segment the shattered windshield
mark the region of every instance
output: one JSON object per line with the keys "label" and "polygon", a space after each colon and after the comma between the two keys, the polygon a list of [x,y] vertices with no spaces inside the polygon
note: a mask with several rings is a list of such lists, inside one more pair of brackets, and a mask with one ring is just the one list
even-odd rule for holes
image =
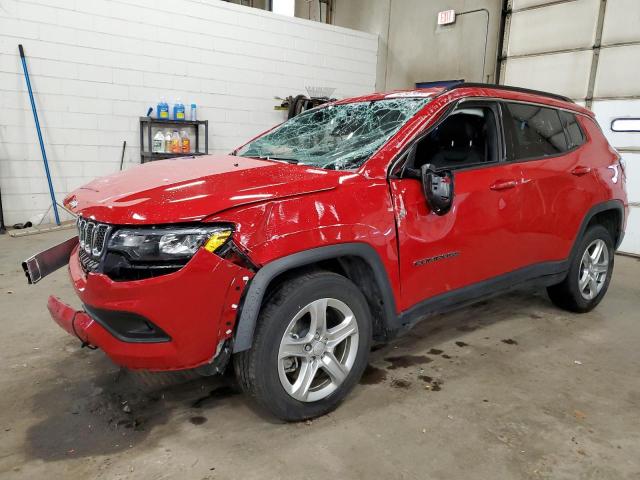
{"label": "shattered windshield", "polygon": [[237,156],[265,158],[337,170],[357,168],[381,147],[392,135],[422,107],[428,103],[429,98],[394,98],[381,100],[333,105],[307,111],[287,121],[272,131],[242,147],[237,153]]}

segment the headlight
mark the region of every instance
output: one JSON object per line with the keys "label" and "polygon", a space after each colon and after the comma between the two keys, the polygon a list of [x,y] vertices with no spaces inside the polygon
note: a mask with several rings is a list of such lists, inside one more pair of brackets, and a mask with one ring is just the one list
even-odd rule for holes
{"label": "headlight", "polygon": [[135,229],[124,229],[116,231],[109,241],[109,250],[123,252],[133,260],[146,261],[190,259],[202,245],[206,250],[213,252],[226,243],[233,231],[230,227],[219,227],[177,228]]}

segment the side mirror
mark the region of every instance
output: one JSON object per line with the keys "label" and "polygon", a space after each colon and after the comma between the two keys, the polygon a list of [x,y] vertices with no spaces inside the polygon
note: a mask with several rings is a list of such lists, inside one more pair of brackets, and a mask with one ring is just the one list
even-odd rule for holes
{"label": "side mirror", "polygon": [[436,171],[431,164],[424,164],[421,168],[421,179],[425,196],[428,204],[434,213],[438,215],[444,215],[450,210],[453,203],[454,193],[454,184],[453,173],[449,170]]}

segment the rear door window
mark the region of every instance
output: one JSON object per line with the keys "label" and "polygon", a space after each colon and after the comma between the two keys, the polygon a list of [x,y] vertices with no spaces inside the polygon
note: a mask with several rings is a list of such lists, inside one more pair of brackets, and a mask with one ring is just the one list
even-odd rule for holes
{"label": "rear door window", "polygon": [[506,103],[506,117],[504,121],[511,138],[510,146],[512,151],[510,157],[514,160],[521,160],[545,157],[560,154],[568,150],[567,140],[563,126],[560,120],[558,111],[552,108],[526,104],[512,103]]}
{"label": "rear door window", "polygon": [[568,144],[569,142],[568,148],[571,149],[575,148],[583,144],[585,140],[584,134],[577,120],[576,115],[565,111],[559,111],[560,118],[564,128],[565,128],[567,134]]}

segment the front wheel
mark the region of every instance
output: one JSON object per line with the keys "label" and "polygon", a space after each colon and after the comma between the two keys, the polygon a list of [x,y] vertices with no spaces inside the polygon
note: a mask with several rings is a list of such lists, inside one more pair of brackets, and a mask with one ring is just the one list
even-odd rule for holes
{"label": "front wheel", "polygon": [[322,415],[334,409],[357,383],[366,367],[371,340],[371,321],[367,302],[360,290],[347,278],[330,272],[317,272],[300,276],[283,284],[270,296],[259,317],[252,348],[234,356],[236,374],[243,389],[262,406],[281,419],[288,421],[298,421]]}
{"label": "front wheel", "polygon": [[606,293],[611,279],[614,263],[614,250],[613,241],[608,230],[601,225],[595,225],[589,228],[581,240],[576,254],[571,263],[568,274],[564,281],[547,289],[549,296],[553,303],[562,308],[573,312],[582,313],[590,311],[598,305]]}

